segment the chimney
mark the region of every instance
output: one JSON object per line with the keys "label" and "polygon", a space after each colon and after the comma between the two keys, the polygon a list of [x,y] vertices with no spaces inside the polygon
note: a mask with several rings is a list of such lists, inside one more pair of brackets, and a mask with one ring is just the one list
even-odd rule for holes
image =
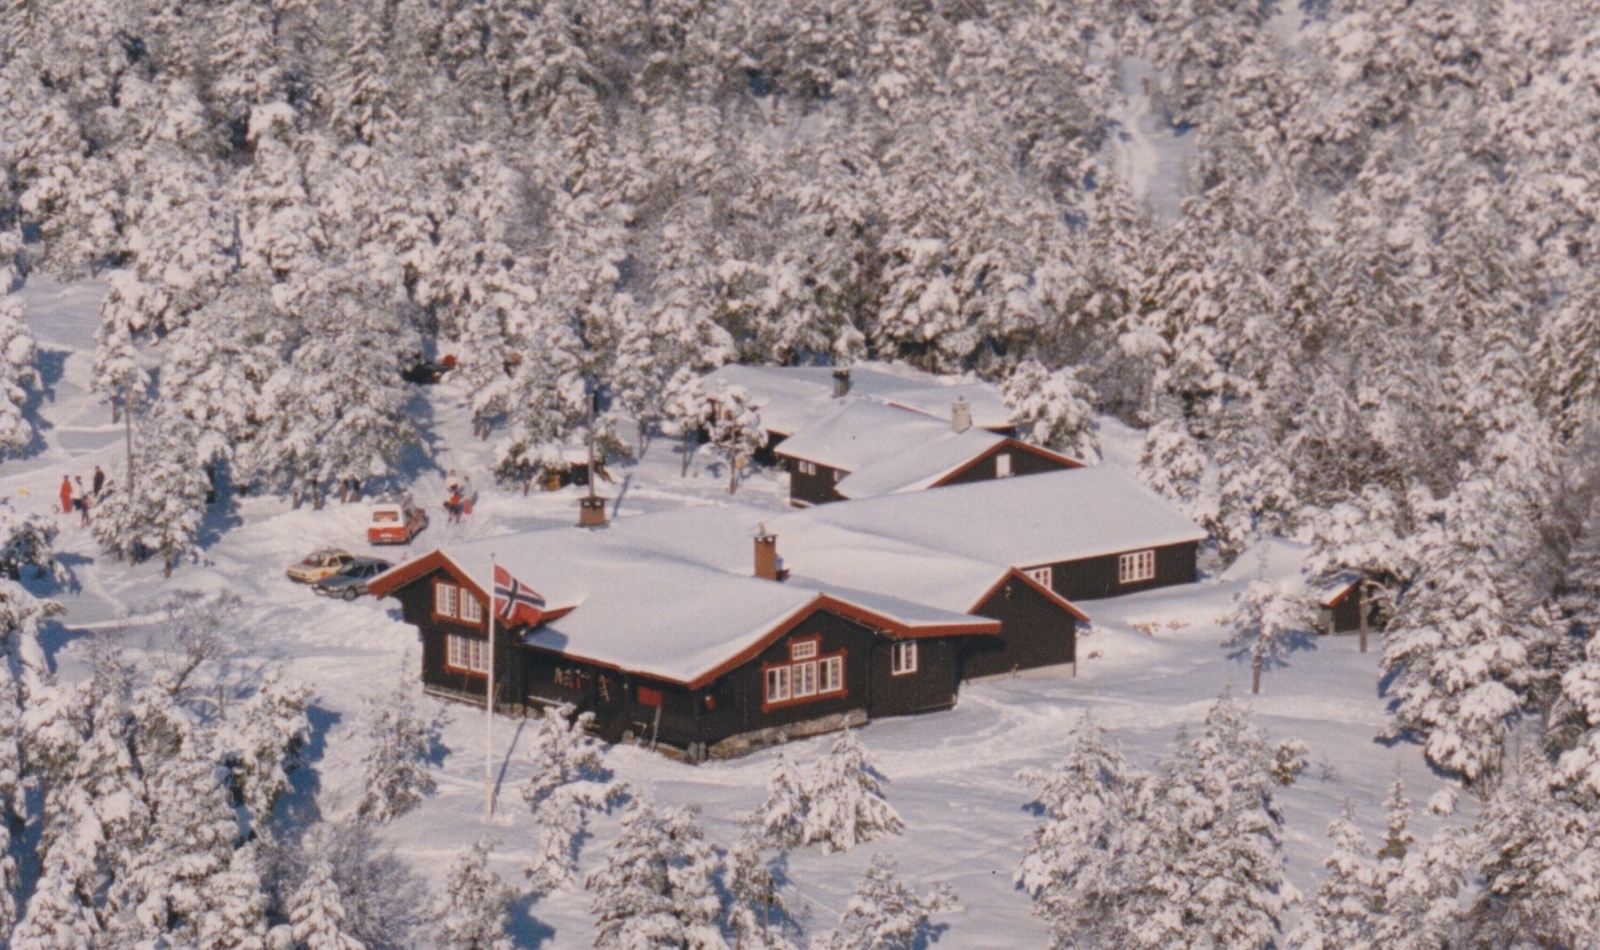
{"label": "chimney", "polygon": [[754,540],[754,577],[776,581],[781,579],[778,566],[778,557],[776,549],[776,535],[768,533],[762,523]]}
{"label": "chimney", "polygon": [[959,398],[952,404],[952,428],[955,433],[963,433],[972,426],[971,410],[969,405],[963,398]]}
{"label": "chimney", "polygon": [[840,368],[834,370],[832,374],[834,382],[833,398],[841,398],[847,395],[850,389],[850,372],[849,368]]}

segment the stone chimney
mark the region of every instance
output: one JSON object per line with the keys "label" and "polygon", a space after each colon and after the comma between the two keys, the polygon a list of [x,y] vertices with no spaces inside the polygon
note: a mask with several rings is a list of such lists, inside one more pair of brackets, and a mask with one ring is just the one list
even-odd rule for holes
{"label": "stone chimney", "polygon": [[776,581],[781,579],[778,564],[778,557],[776,549],[776,535],[767,533],[764,523],[759,528],[754,540],[754,577]]}
{"label": "stone chimney", "polygon": [[972,419],[970,406],[963,398],[959,398],[952,404],[952,414],[951,419],[953,431],[959,434],[964,432],[972,426]]}
{"label": "stone chimney", "polygon": [[834,370],[832,374],[834,382],[833,398],[841,398],[849,394],[850,386],[850,368],[840,368]]}

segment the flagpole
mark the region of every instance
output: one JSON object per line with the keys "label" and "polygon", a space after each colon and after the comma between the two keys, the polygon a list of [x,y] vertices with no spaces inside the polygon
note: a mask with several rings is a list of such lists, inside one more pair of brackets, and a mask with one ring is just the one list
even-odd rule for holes
{"label": "flagpole", "polygon": [[495,570],[495,556],[491,551],[491,573],[487,599],[488,663],[486,686],[485,761],[485,823],[492,821],[494,800],[492,734],[495,679]]}

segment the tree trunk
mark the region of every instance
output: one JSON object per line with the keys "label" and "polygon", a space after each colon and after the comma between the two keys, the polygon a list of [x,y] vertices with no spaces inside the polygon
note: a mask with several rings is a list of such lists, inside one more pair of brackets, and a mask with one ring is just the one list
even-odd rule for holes
{"label": "tree trunk", "polygon": [[299,510],[302,506],[304,499],[302,489],[298,487],[291,490],[291,506],[292,510]]}
{"label": "tree trunk", "polygon": [[323,509],[325,502],[325,498],[319,483],[313,483],[311,487],[311,493],[313,509],[319,511]]}
{"label": "tree trunk", "polygon": [[730,472],[729,495],[735,494],[738,486],[739,462],[738,456],[736,452],[730,452]]}
{"label": "tree trunk", "polygon": [[692,448],[692,442],[693,434],[686,431],[683,438],[682,455],[682,460],[680,477],[686,477],[689,465]]}
{"label": "tree trunk", "polygon": [[1262,660],[1258,657],[1253,661],[1252,668],[1252,695],[1259,694],[1262,669]]}
{"label": "tree trunk", "polygon": [[1364,585],[1358,585],[1356,592],[1358,613],[1359,631],[1359,653],[1368,653],[1368,639],[1369,627],[1367,606],[1365,600],[1365,592]]}

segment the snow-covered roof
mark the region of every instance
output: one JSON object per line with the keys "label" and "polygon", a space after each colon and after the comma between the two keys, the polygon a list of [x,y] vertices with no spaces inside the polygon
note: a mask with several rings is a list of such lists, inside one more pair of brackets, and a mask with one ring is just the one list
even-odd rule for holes
{"label": "snow-covered roof", "polygon": [[[558,529],[519,533],[441,548],[439,554],[485,589],[495,563],[541,594],[553,617],[525,635],[525,643],[599,664],[685,684],[701,682],[815,609],[824,606],[907,636],[991,632],[996,623],[930,605],[908,602],[884,593],[867,594],[822,584],[777,583],[752,576],[753,544],[750,533],[741,537],[744,570],[730,571],[682,556],[665,546],[639,543],[672,527],[644,525],[631,535]],[[630,522],[652,522],[648,515]]]}
{"label": "snow-covered roof", "polygon": [[730,573],[749,574],[753,565],[753,536],[760,531],[776,534],[778,556],[791,574],[789,583],[834,592],[845,598],[862,591],[955,613],[968,613],[1008,575],[1011,565],[933,549],[914,542],[852,530],[822,520],[788,516],[734,504],[685,508],[617,521],[610,532],[617,542],[688,560]]}
{"label": "snow-covered roof", "polygon": [[816,507],[777,518],[770,526],[781,536],[799,534],[815,521],[859,533],[906,541],[936,551],[1001,565],[1024,567],[1088,558],[1139,549],[1203,540],[1207,534],[1121,467],[1104,465],[951,486],[936,491],[903,493]]}
{"label": "snow-covered roof", "polygon": [[946,426],[943,432],[853,471],[836,485],[836,491],[845,498],[857,499],[928,488],[967,465],[1006,440],[1003,436],[975,427],[958,434]]}
{"label": "snow-covered roof", "polygon": [[[850,366],[850,386],[847,400],[867,400],[901,407],[942,420],[949,420],[953,402],[963,398],[970,407],[974,426],[994,429],[1010,427],[1012,414],[994,386],[962,377],[940,377],[901,365],[870,362]],[[781,367],[728,364],[707,375],[708,380],[743,386],[758,406],[766,429],[792,436],[830,411],[841,401],[834,398],[833,366]]]}
{"label": "snow-covered roof", "polygon": [[[814,421],[778,445],[774,451],[779,456],[806,460],[852,473],[914,451],[924,444],[956,436],[951,425],[911,411],[865,400],[848,400],[837,406],[834,411]],[[997,442],[1002,437],[970,428]]]}

